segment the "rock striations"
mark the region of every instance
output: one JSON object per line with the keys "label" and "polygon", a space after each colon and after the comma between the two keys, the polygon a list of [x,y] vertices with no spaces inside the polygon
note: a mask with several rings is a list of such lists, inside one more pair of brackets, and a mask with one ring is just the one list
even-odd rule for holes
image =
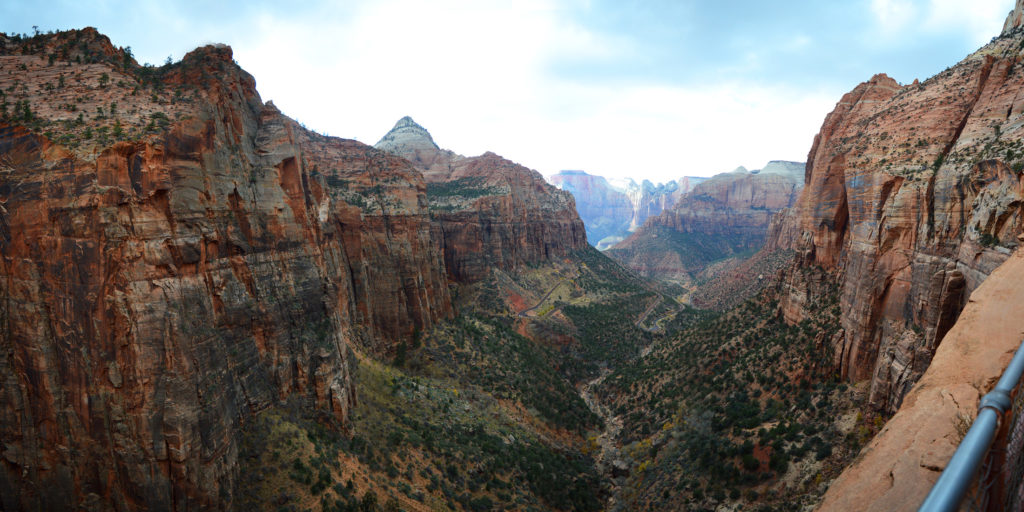
{"label": "rock striations", "polygon": [[641,229],[608,251],[609,255],[645,276],[688,285],[696,274],[713,262],[736,254],[759,249],[763,243],[773,213],[794,204],[799,190],[799,182],[786,172],[753,173],[741,168],[733,172],[720,174],[698,184],[671,209],[648,219]]}
{"label": "rock striations", "polygon": [[[1023,225],[1021,170],[1024,166],[1024,102],[1016,92],[1024,88],[1024,75],[1020,71],[1022,35],[1017,32],[994,41],[955,66],[922,83],[903,86],[880,74],[846,94],[826,119],[809,155],[805,188],[789,219],[779,219],[773,228],[794,238],[772,244],[800,250],[803,266],[819,265],[841,277],[844,334],[834,345],[836,361],[845,377],[855,381],[870,380],[870,402],[877,408],[893,412],[930,362],[933,354],[975,288],[1010,255]],[[782,305],[788,320],[796,322],[804,317],[809,284],[795,271],[785,283],[792,291]]]}
{"label": "rock striations", "polygon": [[442,244],[445,264],[449,277],[458,282],[476,281],[487,275],[492,267],[511,271],[525,265],[545,262],[565,257],[586,246],[587,241],[583,223],[578,216],[572,195],[547,183],[539,173],[489,152],[475,157],[465,157],[437,148],[428,132],[406,116],[376,146],[408,159],[418,166],[426,179],[430,214],[438,240]]}
{"label": "rock striations", "polygon": [[[871,403],[880,409],[899,410],[853,464],[831,486],[819,509],[909,511],[917,509],[964,434],[958,429],[975,414],[979,397],[990,390],[1024,337],[1022,230],[1024,226],[1024,101],[1018,96],[1024,82],[1020,67],[1024,37],[1020,29],[1024,0],[1019,0],[1006,21],[1002,35],[955,66],[923,83],[903,87],[881,74],[847,94],[828,118],[812,149],[807,187],[798,207],[777,225],[797,234],[791,245],[801,252],[802,266],[821,264],[841,275],[845,335],[834,341],[837,361],[848,378],[869,381]],[[809,284],[796,271],[787,278],[790,300],[783,310],[792,321],[803,316]],[[990,505],[999,508],[1000,495]]]}
{"label": "rock striations", "polygon": [[[407,161],[362,144],[312,134],[259,98],[253,78],[238,67],[226,46],[208,46],[189,53],[179,64],[144,68],[92,29],[4,41],[0,68],[33,85],[4,99],[29,106],[0,122],[0,345],[0,437],[3,441],[0,489],[4,509],[80,509],[155,510],[222,509],[230,505],[237,474],[238,430],[253,414],[284,399],[297,399],[344,420],[355,403],[352,344],[383,352],[452,313],[443,260],[433,235],[423,177]],[[102,99],[104,113],[80,117],[59,103],[68,95]],[[48,94],[34,81],[55,69],[67,76]],[[45,54],[57,56],[49,71]]]}
{"label": "rock striations", "polygon": [[612,186],[604,177],[591,175],[583,171],[562,171],[548,179],[553,185],[572,194],[575,200],[578,212],[585,225],[588,241],[597,248],[602,249],[609,237],[623,237],[628,231],[635,211],[634,204],[626,193]]}
{"label": "rock striations", "polygon": [[552,184],[573,194],[581,217],[585,223],[590,243],[600,250],[606,250],[624,239],[643,224],[647,218],[657,215],[670,208],[696,185],[707,179],[699,177],[684,177],[679,180],[656,184],[646,180],[639,184],[630,178],[609,180],[580,171],[562,171],[548,178]]}

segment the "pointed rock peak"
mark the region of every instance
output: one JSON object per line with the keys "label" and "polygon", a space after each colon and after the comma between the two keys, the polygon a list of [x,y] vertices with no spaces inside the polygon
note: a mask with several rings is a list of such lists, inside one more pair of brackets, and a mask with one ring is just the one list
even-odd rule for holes
{"label": "pointed rock peak", "polygon": [[406,116],[401,118],[383,138],[375,144],[375,148],[401,154],[407,151],[429,149],[440,150],[427,130],[418,124],[410,116]]}
{"label": "pointed rock peak", "polygon": [[403,128],[414,128],[420,130],[426,131],[422,126],[417,123],[409,116],[405,116],[396,122],[396,123],[392,130],[392,131]]}
{"label": "pointed rock peak", "polygon": [[1004,26],[1001,35],[1006,35],[1014,31],[1024,25],[1024,0],[1017,0],[1014,9],[1010,11],[1004,23]]}

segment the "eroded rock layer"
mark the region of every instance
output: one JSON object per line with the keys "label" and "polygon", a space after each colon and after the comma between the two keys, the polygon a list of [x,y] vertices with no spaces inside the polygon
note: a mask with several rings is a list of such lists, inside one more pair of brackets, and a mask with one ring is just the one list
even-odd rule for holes
{"label": "eroded rock layer", "polygon": [[437,149],[427,131],[406,116],[376,146],[408,159],[421,168],[426,179],[430,213],[437,238],[442,242],[445,266],[451,279],[460,282],[481,280],[493,268],[513,270],[528,264],[543,263],[566,257],[587,245],[586,232],[578,214],[572,195],[547,183],[539,173],[490,152],[474,157],[464,157],[447,150]]}
{"label": "eroded rock layer", "polygon": [[548,179],[553,185],[572,194],[575,200],[578,212],[585,225],[588,241],[600,250],[606,238],[625,235],[630,227],[631,220],[634,216],[634,205],[627,194],[611,186],[605,178],[580,171],[562,171]]}
{"label": "eroded rock layer", "polygon": [[[1024,165],[1024,100],[1019,93],[1024,87],[1024,74],[1020,68],[1022,34],[1018,30],[995,40],[954,67],[922,83],[903,86],[880,74],[846,94],[826,119],[809,155],[805,187],[791,219],[777,219],[775,228],[791,238],[771,245],[800,251],[801,265],[821,265],[842,279],[843,336],[834,350],[843,375],[855,381],[870,379],[870,402],[877,408],[893,411],[930,363],[932,355],[974,289],[1007,258],[1022,228],[1022,169]],[[789,321],[799,321],[805,314],[800,273],[791,272],[787,283],[794,291],[782,304]]]}
{"label": "eroded rock layer", "polygon": [[[111,95],[118,108],[76,124],[56,93],[24,96],[34,114],[0,123],[0,308],[0,436],[3,440],[0,485],[4,509],[88,509],[151,510],[224,509],[231,503],[237,472],[237,430],[256,412],[286,398],[300,399],[344,421],[355,400],[350,343],[381,352],[452,313],[443,263],[432,233],[422,176],[404,160],[355,142],[323,137],[306,131],[259,98],[252,77],[237,67],[227,46],[207,46],[164,68],[142,68],[92,29],[36,38],[18,47],[5,39],[4,69],[51,49],[69,78],[58,87],[81,88],[80,94]],[[145,109],[172,107],[177,119],[149,126]],[[82,137],[83,124],[93,134],[113,134],[109,146]],[[142,87],[157,79],[163,88],[151,95]],[[174,90],[182,91],[176,104],[160,97]],[[42,127],[50,136],[36,135],[21,125]],[[79,48],[95,48],[83,62]],[[72,81],[75,71],[85,71],[81,81]],[[98,129],[116,121],[112,131]]]}
{"label": "eroded rock layer", "polygon": [[798,181],[783,173],[753,174],[744,169],[718,175],[698,184],[671,209],[648,219],[641,229],[608,251],[609,255],[645,276],[686,284],[710,263],[740,253],[757,250],[764,242],[766,233],[774,212],[792,205],[799,191]]}

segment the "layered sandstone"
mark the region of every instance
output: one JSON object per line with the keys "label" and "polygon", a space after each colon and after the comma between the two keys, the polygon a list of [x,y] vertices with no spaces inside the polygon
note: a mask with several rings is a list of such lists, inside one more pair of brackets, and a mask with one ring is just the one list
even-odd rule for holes
{"label": "layered sandstone", "polygon": [[644,180],[639,184],[635,183],[632,179],[628,179],[623,185],[622,191],[628,196],[633,208],[632,215],[629,221],[628,231],[633,232],[645,223],[647,218],[658,215],[662,212],[670,208],[686,193],[691,190],[693,186],[704,179],[685,177],[678,180],[655,184],[648,180]]}
{"label": "layered sandstone", "polygon": [[[973,291],[1008,257],[1024,224],[1021,210],[1024,198],[1021,170],[1024,166],[1024,101],[1017,92],[1024,87],[1024,75],[1020,71],[1022,34],[1015,32],[995,40],[953,67],[924,82],[903,86],[884,75],[877,75],[845,95],[825,121],[809,155],[805,188],[791,218],[778,220],[777,230],[789,233],[790,240],[772,244],[799,250],[801,265],[820,265],[841,277],[844,337],[833,347],[843,376],[855,381],[870,380],[870,402],[877,408],[893,411],[929,364],[932,356]],[[784,284],[795,291],[782,302],[788,320],[800,321],[805,309],[801,272],[790,272]]]}
{"label": "layered sandstone", "polygon": [[489,152],[475,157],[464,157],[447,150],[433,149],[426,143],[429,133],[405,117],[376,145],[420,165],[430,164],[421,169],[426,180],[430,214],[438,240],[442,243],[445,267],[450,278],[459,282],[472,282],[485,277],[491,269],[514,270],[526,265],[548,262],[565,257],[586,246],[587,240],[583,222],[579,218],[572,195],[547,183],[539,173]]}
{"label": "layered sandstone", "polygon": [[601,244],[609,237],[624,236],[628,231],[635,216],[634,204],[629,196],[614,187],[603,177],[588,174],[582,171],[563,171],[548,178],[553,185],[572,194],[575,200],[578,212],[585,226],[588,240],[594,247],[602,248]]}
{"label": "layered sandstone", "polygon": [[[34,116],[0,124],[0,316],[1,320],[0,436],[3,440],[0,491],[4,509],[92,509],[147,510],[226,509],[231,503],[237,472],[237,431],[253,414],[286,398],[298,399],[343,421],[355,402],[349,345],[356,343],[381,352],[452,312],[439,244],[433,238],[423,178],[407,161],[358,143],[314,135],[260,100],[253,78],[235,65],[229,47],[207,46],[162,69],[142,68],[93,30],[38,37],[24,43],[6,39],[2,70],[41,57],[32,52],[57,48],[55,66],[67,71],[66,86],[118,97],[117,111],[77,124],[56,122],[69,113],[61,94],[36,94],[33,86],[6,99],[29,102]],[[112,122],[138,129],[112,137],[108,146],[96,140],[97,127]],[[149,108],[172,109],[168,124],[146,129]],[[97,69],[120,81],[88,82]],[[76,59],[89,44],[110,47]],[[183,91],[173,105],[163,95]],[[161,84],[151,95],[147,83]],[[80,71],[84,82],[71,84]]]}
{"label": "layered sandstone", "polygon": [[917,510],[957,447],[965,426],[975,415],[980,397],[992,389],[1024,337],[1024,253],[1018,250],[971,294],[971,299],[936,351],[933,361],[923,376],[906,396],[900,409],[865,448],[857,461],[832,483],[819,509],[823,511],[845,511],[850,510],[895,512]]}
{"label": "layered sandstone", "polygon": [[697,185],[672,208],[657,216],[649,218],[641,229],[608,251],[609,255],[645,276],[685,284],[710,263],[739,253],[760,249],[774,212],[792,205],[796,199],[800,183],[784,173],[751,173],[742,168],[730,173],[719,174]]}
{"label": "layered sandstone", "polygon": [[655,184],[645,179],[639,184],[630,178],[608,180],[603,177],[591,175],[581,171],[562,171],[548,178],[552,184],[573,194],[581,217],[586,225],[589,242],[600,250],[606,250],[624,239],[643,225],[647,218],[658,215],[671,207],[697,184],[707,179],[699,177],[684,177],[674,181]]}

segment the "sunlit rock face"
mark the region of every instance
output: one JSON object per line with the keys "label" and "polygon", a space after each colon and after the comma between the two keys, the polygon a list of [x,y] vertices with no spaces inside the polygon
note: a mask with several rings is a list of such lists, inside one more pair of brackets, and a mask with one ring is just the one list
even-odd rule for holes
{"label": "sunlit rock face", "polygon": [[591,244],[601,249],[601,242],[610,237],[626,235],[631,225],[631,221],[634,217],[634,204],[627,194],[611,185],[604,177],[591,175],[581,171],[562,171],[548,179],[553,185],[572,194],[575,200],[578,212],[586,227],[587,237]]}
{"label": "sunlit rock face", "polygon": [[638,183],[631,179],[608,179],[581,171],[569,170],[560,172],[547,179],[554,185],[573,194],[581,217],[585,223],[590,243],[600,250],[605,250],[620,242],[643,225],[647,218],[658,215],[671,207],[697,184],[708,179],[700,177],[683,177],[674,181],[655,184],[648,180]]}
{"label": "sunlit rock face", "polygon": [[689,283],[694,275],[713,262],[736,254],[759,249],[763,243],[774,213],[793,204],[797,197],[800,182],[786,172],[752,173],[742,167],[730,172],[717,175],[698,184],[671,208],[656,216],[648,218],[643,227],[608,251],[609,255],[645,276],[683,284]]}
{"label": "sunlit rock face", "polygon": [[46,76],[37,52],[51,53],[69,78],[81,70],[81,83],[68,78],[65,88],[93,100],[92,94],[116,98],[118,110],[64,124],[76,115],[60,108],[66,91],[36,95],[39,84],[31,83],[31,110],[48,125],[47,135],[34,133],[15,120],[0,125],[0,320],[0,368],[0,436],[4,440],[0,488],[4,509],[57,510],[66,508],[136,510],[228,509],[238,476],[238,431],[255,413],[289,398],[345,421],[356,400],[351,344],[382,353],[452,313],[440,244],[433,237],[422,175],[405,160],[359,143],[312,134],[259,98],[253,78],[233,62],[231,49],[221,45],[200,48],[165,68],[142,68],[92,28],[36,38],[21,46],[4,39],[0,65],[4,77],[14,68],[23,81]]}

